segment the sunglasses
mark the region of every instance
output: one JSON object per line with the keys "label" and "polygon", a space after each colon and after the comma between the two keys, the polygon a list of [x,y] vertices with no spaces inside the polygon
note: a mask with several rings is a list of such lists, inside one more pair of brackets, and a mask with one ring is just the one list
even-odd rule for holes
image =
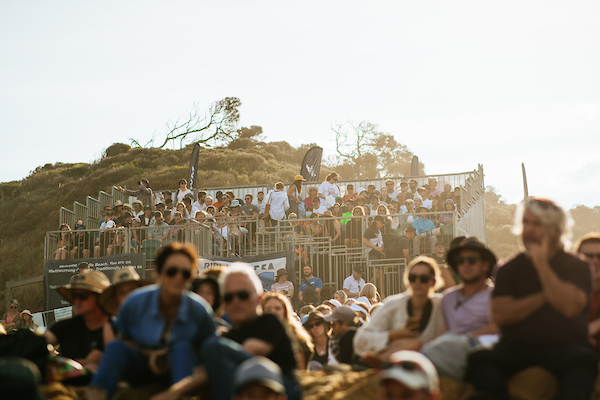
{"label": "sunglasses", "polygon": [[480,261],[480,257],[476,256],[470,256],[466,257],[462,256],[456,257],[457,265],[461,265],[466,261],[468,264],[473,265]]}
{"label": "sunglasses", "polygon": [[595,258],[600,260],[600,253],[583,253],[585,257],[590,258],[588,259],[593,259]]}
{"label": "sunglasses", "polygon": [[309,324],[306,325],[306,329],[309,330],[316,326],[321,326],[323,322],[323,321],[318,320],[320,321],[316,321],[315,323]]}
{"label": "sunglasses", "polygon": [[241,301],[245,301],[249,299],[251,294],[247,291],[239,291],[237,292],[233,292],[225,293],[223,297],[225,303],[229,303],[233,301],[236,297],[240,299]]}
{"label": "sunglasses", "polygon": [[15,306],[11,306],[8,308],[12,309],[16,309],[19,307]]}
{"label": "sunglasses", "polygon": [[83,292],[85,293],[73,293],[72,296],[73,301],[77,300],[78,299],[82,300],[86,300],[90,297],[91,293],[87,292]]}
{"label": "sunglasses", "polygon": [[431,275],[425,274],[421,275],[413,274],[409,274],[408,278],[409,282],[414,283],[418,281],[419,279],[420,283],[427,283],[433,278]]}
{"label": "sunglasses", "polygon": [[186,280],[190,278],[191,276],[191,270],[187,269],[180,269],[176,267],[170,267],[165,270],[165,272],[166,276],[170,277],[174,277],[178,274],[182,274],[180,275]]}

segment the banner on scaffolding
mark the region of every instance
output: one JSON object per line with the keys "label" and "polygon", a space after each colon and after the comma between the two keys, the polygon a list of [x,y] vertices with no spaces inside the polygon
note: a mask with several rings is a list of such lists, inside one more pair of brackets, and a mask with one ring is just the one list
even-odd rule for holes
{"label": "banner on scaffolding", "polygon": [[319,178],[321,163],[323,149],[317,146],[316,146],[309,149],[305,155],[302,163],[301,170],[301,174],[306,181],[310,182],[314,182],[319,181]]}
{"label": "banner on scaffolding", "polygon": [[61,286],[69,284],[71,277],[78,274],[78,264],[82,262],[87,262],[91,270],[96,270],[105,273],[111,281],[114,271],[129,266],[134,267],[141,277],[145,278],[145,255],[138,253],[127,254],[108,256],[96,258],[87,258],[71,260],[52,260],[47,262],[45,272],[47,289],[46,292],[46,309],[49,310],[70,306],[70,303],[60,295],[56,289]]}
{"label": "banner on scaffolding", "polygon": [[234,257],[202,256],[199,260],[199,270],[201,271],[212,266],[223,265],[229,265],[235,262],[243,262],[249,264],[255,271],[259,277],[265,290],[270,291],[271,286],[275,281],[278,269],[286,269],[288,272],[288,279],[293,283],[295,288],[298,287],[294,269],[294,256],[292,251],[284,251],[255,256],[241,257]]}

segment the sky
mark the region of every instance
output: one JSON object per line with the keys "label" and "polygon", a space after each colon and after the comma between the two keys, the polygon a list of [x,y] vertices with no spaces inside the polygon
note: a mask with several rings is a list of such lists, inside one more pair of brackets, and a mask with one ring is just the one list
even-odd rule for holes
{"label": "sky", "polygon": [[24,179],[35,167],[49,163],[92,162],[113,142],[129,143],[132,137],[144,142],[164,132],[166,122],[182,117],[197,103],[202,110],[228,95],[242,99],[240,126],[261,125],[268,141],[286,140],[293,145],[316,142],[330,155],[334,150],[333,123],[370,120],[418,155],[429,175],[462,172],[484,167],[486,185],[494,186],[508,203],[524,198],[520,163],[525,162],[530,194],[554,199],[566,207],[600,205],[600,159],[595,148],[600,142],[600,13],[600,1],[441,2],[275,1],[111,1],[95,2],[35,1],[0,3],[0,182]]}

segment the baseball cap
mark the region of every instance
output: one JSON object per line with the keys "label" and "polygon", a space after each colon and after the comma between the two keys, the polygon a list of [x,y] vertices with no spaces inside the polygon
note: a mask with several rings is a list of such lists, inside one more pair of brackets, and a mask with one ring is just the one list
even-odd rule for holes
{"label": "baseball cap", "polygon": [[306,181],[303,177],[302,175],[297,175],[294,177],[294,181],[300,180],[302,181]]}
{"label": "baseball cap", "polygon": [[345,306],[336,307],[331,314],[329,314],[324,317],[324,320],[328,322],[339,321],[349,323],[354,320],[355,316],[355,312],[349,306]]}
{"label": "baseball cap", "polygon": [[414,351],[403,350],[394,353],[388,358],[392,366],[384,370],[380,374],[380,380],[382,381],[390,379],[396,381],[413,390],[424,390],[430,393],[439,393],[439,380],[436,369],[429,359],[423,355]]}
{"label": "baseball cap", "polygon": [[240,207],[240,203],[239,200],[235,199],[231,201],[230,207],[234,208],[235,207]]}
{"label": "baseball cap", "polygon": [[253,384],[257,384],[268,388],[279,394],[285,393],[285,389],[281,369],[277,364],[265,357],[259,356],[255,356],[241,363],[235,373],[234,384],[235,392],[238,394],[246,387]]}

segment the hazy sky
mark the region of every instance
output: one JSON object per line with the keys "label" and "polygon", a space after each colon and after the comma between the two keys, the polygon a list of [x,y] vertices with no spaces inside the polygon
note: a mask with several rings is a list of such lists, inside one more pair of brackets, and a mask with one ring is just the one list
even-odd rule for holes
{"label": "hazy sky", "polygon": [[197,102],[204,108],[227,95],[241,98],[241,126],[261,125],[268,141],[285,140],[294,145],[315,142],[331,153],[333,145],[332,124],[336,122],[370,120],[418,155],[430,174],[469,171],[483,163],[487,185],[494,186],[511,203],[522,199],[521,162],[526,162],[530,193],[555,199],[565,205],[600,205],[600,161],[595,148],[600,141],[600,1],[475,2],[233,1],[224,2],[186,1],[129,1],[90,2],[62,1],[0,2],[0,133],[0,181],[20,180],[41,164],[59,162],[91,162],[113,142],[129,142],[130,137],[149,140],[155,132],[161,134],[167,121],[183,115]]}

